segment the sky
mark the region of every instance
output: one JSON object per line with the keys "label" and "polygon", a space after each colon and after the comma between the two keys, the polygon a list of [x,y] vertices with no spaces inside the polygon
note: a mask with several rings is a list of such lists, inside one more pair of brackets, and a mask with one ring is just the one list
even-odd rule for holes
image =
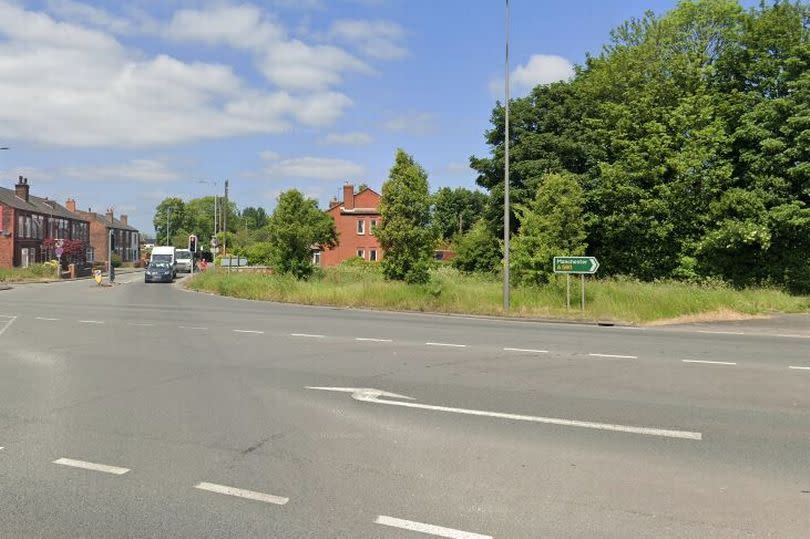
{"label": "sky", "polygon": [[[295,187],[325,205],[346,181],[380,188],[400,146],[428,170],[431,190],[444,186],[475,187],[475,173],[468,168],[469,156],[488,152],[483,138],[495,100],[503,98],[504,52],[504,0],[268,0],[252,2],[159,0],[82,2],[75,0],[0,1],[0,145],[11,149],[0,153],[0,185],[11,188],[17,175],[27,176],[33,193],[63,202],[72,196],[80,208],[128,214],[130,223],[151,235],[154,206],[167,195],[191,198],[221,192],[229,179],[230,197],[241,208],[254,205],[272,209],[279,192]],[[525,95],[532,86],[568,78],[589,53],[598,54],[614,26],[649,9],[661,14],[675,5],[675,0],[511,0],[510,57],[513,96]]]}

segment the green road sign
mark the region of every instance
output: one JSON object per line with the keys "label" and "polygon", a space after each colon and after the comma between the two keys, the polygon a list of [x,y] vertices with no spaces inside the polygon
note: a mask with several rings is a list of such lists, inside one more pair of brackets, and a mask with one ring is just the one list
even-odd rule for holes
{"label": "green road sign", "polygon": [[553,257],[553,269],[554,273],[571,274],[594,274],[599,267],[599,263],[595,257],[575,256],[569,257]]}

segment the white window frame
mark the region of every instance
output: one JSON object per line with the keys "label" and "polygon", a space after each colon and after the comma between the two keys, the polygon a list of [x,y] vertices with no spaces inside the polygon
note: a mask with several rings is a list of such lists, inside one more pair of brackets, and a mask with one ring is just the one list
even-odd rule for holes
{"label": "white window frame", "polygon": [[360,218],[357,222],[356,231],[357,229],[357,235],[365,235],[365,220]]}
{"label": "white window frame", "polygon": [[377,249],[370,249],[369,252],[369,261],[376,261],[378,260],[377,255]]}
{"label": "white window frame", "polygon": [[312,262],[315,265],[321,266],[321,251],[317,251],[313,253]]}
{"label": "white window frame", "polygon": [[357,248],[359,249],[356,249],[356,256],[360,258],[365,260],[365,249],[361,248]]}

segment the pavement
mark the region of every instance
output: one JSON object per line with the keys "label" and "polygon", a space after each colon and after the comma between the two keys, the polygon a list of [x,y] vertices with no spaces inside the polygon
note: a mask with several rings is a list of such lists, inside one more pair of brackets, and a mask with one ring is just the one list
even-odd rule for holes
{"label": "pavement", "polygon": [[260,303],[188,292],[176,285],[144,284],[141,275],[121,276],[112,288],[85,281],[16,286],[0,296],[0,537],[442,537],[476,539],[487,537],[806,537],[810,524],[810,337],[801,318],[792,319],[783,329],[694,327],[632,328],[473,319]]}

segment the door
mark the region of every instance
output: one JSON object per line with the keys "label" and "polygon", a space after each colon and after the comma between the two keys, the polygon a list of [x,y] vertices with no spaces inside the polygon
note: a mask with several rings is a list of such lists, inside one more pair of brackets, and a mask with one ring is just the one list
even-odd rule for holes
{"label": "door", "polygon": [[21,267],[24,268],[28,268],[30,264],[29,252],[29,248],[22,248],[21,251]]}

